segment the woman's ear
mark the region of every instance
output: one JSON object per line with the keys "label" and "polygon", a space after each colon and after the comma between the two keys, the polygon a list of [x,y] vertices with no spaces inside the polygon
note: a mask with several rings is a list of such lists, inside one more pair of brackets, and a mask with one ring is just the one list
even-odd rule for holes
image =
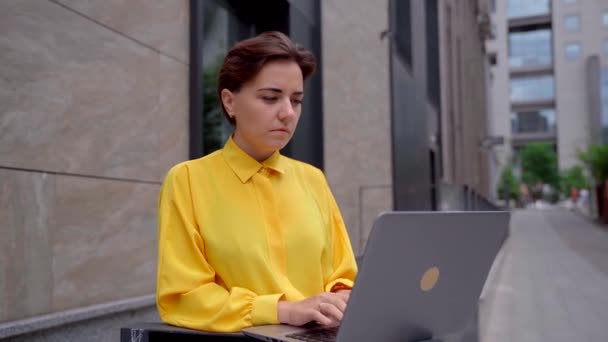
{"label": "woman's ear", "polygon": [[227,113],[231,118],[234,117],[234,95],[231,91],[227,89],[223,89],[221,92],[221,100],[223,105],[227,112]]}

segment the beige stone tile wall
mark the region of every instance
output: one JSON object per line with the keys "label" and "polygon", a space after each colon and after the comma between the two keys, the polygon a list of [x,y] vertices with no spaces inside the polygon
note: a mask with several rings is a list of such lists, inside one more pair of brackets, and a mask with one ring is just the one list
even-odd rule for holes
{"label": "beige stone tile wall", "polygon": [[188,0],[159,0],[151,1],[145,0],[113,1],[108,5],[108,1],[98,0],[89,1],[75,0],[54,0],[69,9],[80,13],[118,32],[149,46],[163,54],[188,65],[189,55],[188,51],[189,37],[188,25],[189,19],[189,9]]}
{"label": "beige stone tile wall", "polygon": [[51,175],[42,173],[5,170],[0,169],[0,321],[26,315],[34,315],[48,312],[51,306],[52,262],[52,250],[49,244],[50,234],[49,226],[53,223],[54,213],[51,207],[55,188],[55,177]]}
{"label": "beige stone tile wall", "polygon": [[380,213],[391,209],[393,205],[392,200],[392,188],[389,186],[372,186],[361,188],[360,192],[361,210],[361,215],[359,218],[361,231],[358,245],[353,247],[363,252],[364,250],[374,222]]}
{"label": "beige stone tile wall", "polygon": [[159,180],[161,180],[170,167],[188,158],[189,142],[189,67],[172,59],[161,55],[160,60],[159,72],[161,81],[160,83],[159,106],[159,118],[156,122],[155,128],[159,135],[159,162],[160,176]]}
{"label": "beige stone tile wall", "polygon": [[55,222],[50,228],[49,241],[53,254],[52,310],[56,311],[81,306],[151,293],[155,291],[156,252],[157,248],[156,209],[158,186],[153,184],[100,180],[63,176],[57,176],[54,206]]}
{"label": "beige stone tile wall", "polygon": [[0,322],[154,292],[156,255],[156,202],[160,182],[169,167],[188,158],[188,1],[57,1],[16,0],[0,2],[0,153]]}
{"label": "beige stone tile wall", "polygon": [[[324,112],[325,171],[348,228],[355,253],[360,254],[367,229],[361,219],[364,215],[371,215],[368,210],[379,211],[378,206],[369,202],[363,203],[360,197],[360,189],[372,186],[391,186],[391,153],[389,64],[388,39],[380,39],[381,33],[388,29],[388,1],[344,0],[322,0],[322,15],[323,39],[322,43]],[[385,210],[392,208],[392,191],[385,191],[380,203],[387,204]]]}

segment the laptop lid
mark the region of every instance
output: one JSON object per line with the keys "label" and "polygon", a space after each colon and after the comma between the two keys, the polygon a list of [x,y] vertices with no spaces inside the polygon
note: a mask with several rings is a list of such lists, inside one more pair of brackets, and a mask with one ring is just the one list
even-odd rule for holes
{"label": "laptop lid", "polygon": [[[338,342],[351,341],[421,341],[450,334],[464,329],[476,310],[479,297],[494,259],[508,234],[509,212],[387,212],[380,215],[374,223],[365,250],[364,258],[337,337]],[[284,326],[259,326],[245,329],[245,334],[258,338],[279,341],[294,341],[288,338],[281,338],[284,334],[303,331],[299,328]]]}
{"label": "laptop lid", "polygon": [[340,328],[337,341],[417,341],[447,335],[464,329],[477,310],[478,300],[494,260],[507,235],[510,216],[508,212],[385,212],[376,219],[365,249],[365,256],[349,300],[349,304]]}

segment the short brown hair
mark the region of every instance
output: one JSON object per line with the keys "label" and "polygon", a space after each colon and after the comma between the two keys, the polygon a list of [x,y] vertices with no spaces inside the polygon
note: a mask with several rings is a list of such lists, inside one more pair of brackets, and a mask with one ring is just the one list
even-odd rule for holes
{"label": "short brown hair", "polygon": [[221,90],[227,89],[233,92],[239,91],[243,84],[253,79],[268,62],[279,60],[295,61],[299,66],[305,80],[315,71],[316,65],[316,61],[314,56],[311,52],[296,44],[287,36],[281,32],[273,31],[262,33],[255,37],[241,41],[234,45],[228,52],[219,73],[217,92],[223,112],[228,121],[234,126],[236,122],[234,118],[230,118],[221,100]]}

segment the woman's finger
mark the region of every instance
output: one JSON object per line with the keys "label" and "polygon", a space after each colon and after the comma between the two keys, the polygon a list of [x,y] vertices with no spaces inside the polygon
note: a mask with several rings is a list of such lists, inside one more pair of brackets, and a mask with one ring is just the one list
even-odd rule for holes
{"label": "woman's finger", "polygon": [[324,315],[334,320],[339,322],[342,320],[343,316],[343,312],[337,307],[332,303],[321,303],[320,308],[320,312]]}
{"label": "woman's finger", "polygon": [[325,326],[331,325],[333,323],[332,319],[328,317],[319,310],[312,310],[312,317],[311,321],[315,321],[317,324]]}
{"label": "woman's finger", "polygon": [[350,296],[351,290],[342,290],[336,293],[336,294],[343,298],[347,303]]}
{"label": "woman's finger", "polygon": [[336,294],[333,294],[333,295],[326,298],[325,301],[332,304],[338,309],[342,312],[344,312],[346,308],[347,303],[345,299],[343,297]]}

